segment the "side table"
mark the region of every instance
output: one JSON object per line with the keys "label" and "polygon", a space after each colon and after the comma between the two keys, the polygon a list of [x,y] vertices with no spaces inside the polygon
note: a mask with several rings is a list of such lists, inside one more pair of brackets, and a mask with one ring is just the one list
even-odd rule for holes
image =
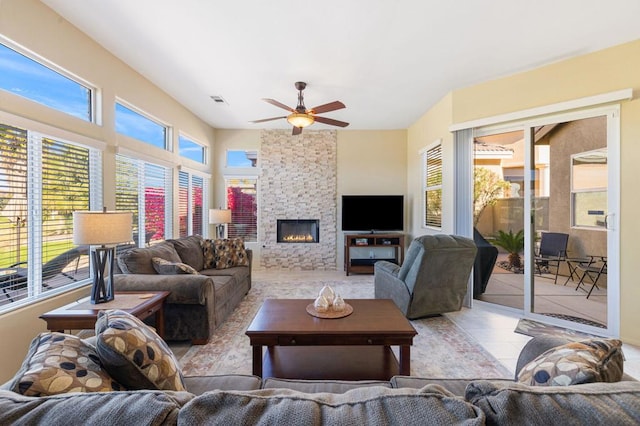
{"label": "side table", "polygon": [[151,291],[147,292],[116,292],[113,300],[105,303],[91,304],[88,297],[76,301],[39,316],[47,323],[47,329],[53,331],[91,329],[95,328],[95,324],[99,311],[111,309],[121,309],[133,315],[142,320],[155,314],[155,324],[158,335],[164,339],[164,302],[171,292],[165,291]]}

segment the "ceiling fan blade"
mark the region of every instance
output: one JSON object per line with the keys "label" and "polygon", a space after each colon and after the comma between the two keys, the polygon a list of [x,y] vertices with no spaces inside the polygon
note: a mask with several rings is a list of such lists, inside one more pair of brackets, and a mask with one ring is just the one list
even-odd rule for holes
{"label": "ceiling fan blade", "polygon": [[280,102],[273,99],[267,98],[263,98],[262,100],[273,105],[291,112],[295,112],[295,110],[284,104]]}
{"label": "ceiling fan blade", "polygon": [[346,108],[344,104],[339,101],[335,101],[333,102],[314,107],[307,111],[316,114],[328,112],[340,109]]}
{"label": "ceiling fan blade", "polygon": [[292,135],[298,135],[302,133],[302,129],[303,128],[294,126],[292,131]]}
{"label": "ceiling fan blade", "polygon": [[275,120],[279,119],[283,119],[287,117],[288,116],[283,116],[281,117],[276,117],[263,119],[251,121],[251,123],[260,123]]}
{"label": "ceiling fan blade", "polygon": [[346,127],[350,124],[349,123],[329,118],[324,117],[314,116],[315,121],[321,123],[337,126],[342,127]]}

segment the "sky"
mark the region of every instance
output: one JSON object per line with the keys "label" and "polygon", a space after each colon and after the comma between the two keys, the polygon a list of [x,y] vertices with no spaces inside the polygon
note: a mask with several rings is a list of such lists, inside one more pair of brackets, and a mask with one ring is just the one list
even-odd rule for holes
{"label": "sky", "polygon": [[[0,88],[52,108],[86,121],[91,121],[92,93],[91,89],[65,76],[58,71],[43,65],[15,51],[0,43]],[[115,106],[116,118],[116,131],[129,136],[143,141],[165,150],[166,127],[117,102]],[[190,139],[180,135],[178,151],[181,156],[191,159],[197,162],[204,163],[204,150],[203,146]]]}

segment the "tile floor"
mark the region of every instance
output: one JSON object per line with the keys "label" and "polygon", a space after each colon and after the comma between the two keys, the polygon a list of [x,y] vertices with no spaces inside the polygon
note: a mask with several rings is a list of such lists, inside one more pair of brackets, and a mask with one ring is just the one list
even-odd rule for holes
{"label": "tile floor", "polygon": [[[514,332],[518,321],[523,316],[515,310],[488,303],[475,303],[473,309],[462,308],[462,311],[444,314],[452,321],[466,332],[480,344],[514,374],[518,356],[522,348],[531,337]],[[338,280],[362,280],[367,278],[361,275],[353,275],[346,278],[343,271],[285,271],[286,274],[306,280],[316,280],[320,281],[334,278]],[[625,372],[636,379],[640,379],[640,347],[624,344],[623,349],[626,361],[624,366]],[[254,279],[276,279],[283,271],[253,269]],[[178,358],[189,350],[190,344],[171,344],[172,351],[177,352]],[[372,283],[374,278],[370,277]]]}
{"label": "tile floor", "polygon": [[[475,303],[473,309],[464,308],[458,312],[444,314],[476,340],[508,369],[514,372],[519,353],[530,337],[514,332],[518,321],[523,316],[515,310],[487,303]],[[338,280],[350,279],[359,280],[370,278],[373,283],[373,277],[362,275],[352,275],[346,278],[343,271],[286,271],[287,274],[297,276],[301,279],[326,280],[334,278]],[[623,348],[625,356],[625,372],[635,378],[640,379],[640,347],[624,344]],[[276,279],[282,271],[254,269],[253,274],[255,279]],[[586,300],[584,294],[577,296],[582,300]]]}
{"label": "tile floor", "polygon": [[[519,352],[530,338],[521,334],[513,332],[522,315],[502,308],[483,303],[476,303],[472,309],[463,308],[462,311],[444,314],[450,319],[474,338],[490,353],[512,372],[514,372]],[[634,378],[640,379],[640,347],[626,344],[622,344],[625,357],[624,371]]]}

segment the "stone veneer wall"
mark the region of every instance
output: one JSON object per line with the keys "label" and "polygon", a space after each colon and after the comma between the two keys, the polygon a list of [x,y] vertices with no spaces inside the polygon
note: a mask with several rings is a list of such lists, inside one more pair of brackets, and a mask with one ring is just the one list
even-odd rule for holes
{"label": "stone veneer wall", "polygon": [[[337,228],[337,131],[314,131],[304,130],[301,135],[292,136],[290,130],[263,130],[261,134],[261,146],[259,158],[261,173],[258,185],[259,217],[259,240],[263,245],[261,252],[261,266],[266,269],[273,268],[300,270],[335,270],[337,266],[336,232]],[[319,219],[319,243],[276,243],[276,219]]]}

